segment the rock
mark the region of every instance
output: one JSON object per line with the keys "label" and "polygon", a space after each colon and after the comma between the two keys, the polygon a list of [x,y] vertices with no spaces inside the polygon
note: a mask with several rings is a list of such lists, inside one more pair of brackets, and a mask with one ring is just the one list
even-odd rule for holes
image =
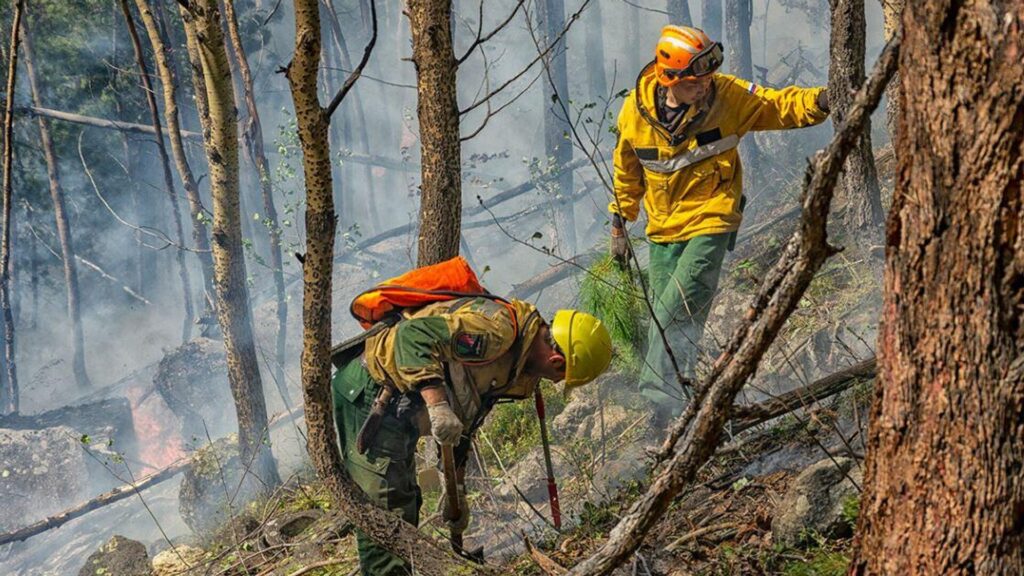
{"label": "rock", "polygon": [[152,572],[146,548],[142,543],[115,535],[88,558],[77,576],[150,576]]}
{"label": "rock", "polygon": [[847,475],[853,478],[857,485],[862,485],[862,472],[851,459],[839,457],[834,460],[824,459],[810,466],[795,478],[779,506],[772,520],[773,540],[788,545],[797,545],[805,542],[809,534],[815,533],[832,538],[845,537],[851,535],[851,528],[843,515],[843,506],[848,499],[859,496],[859,492]]}
{"label": "rock", "polygon": [[314,524],[324,516],[323,511],[318,509],[311,509],[285,513],[268,521],[264,526],[262,538],[267,547],[279,547],[295,540]]}
{"label": "rock", "polygon": [[80,434],[65,425],[37,430],[12,430],[0,429],[0,500],[3,504],[3,512],[0,516],[0,531],[7,531],[19,528],[61,511],[87,498],[89,474],[85,460],[87,456],[80,445]]}
{"label": "rock", "polygon": [[596,412],[598,405],[596,395],[576,393],[560,414],[551,420],[551,427],[553,436],[558,439],[572,438],[584,420]]}
{"label": "rock", "polygon": [[[538,446],[533,449],[516,464],[509,469],[509,477],[531,502],[547,502],[548,498],[547,487],[547,475],[542,448]],[[552,450],[552,461],[555,472],[556,478],[564,478],[568,474],[569,464],[563,458],[559,451]],[[495,492],[498,497],[506,501],[519,500],[519,495],[506,478],[497,488]]]}
{"label": "rock", "polygon": [[214,442],[212,446],[206,446],[196,452],[194,463],[185,473],[179,491],[179,511],[185,523],[200,538],[211,538],[219,528],[242,510],[246,504],[261,492],[259,481],[251,474],[246,474],[238,453],[237,436],[231,435]]}
{"label": "rock", "polygon": [[161,552],[154,557],[152,563],[152,576],[188,576],[190,568],[194,568],[201,565],[207,554],[201,549],[185,545],[179,545],[173,549],[168,549]]}
{"label": "rock", "polygon": [[225,351],[221,342],[203,338],[197,338],[165,354],[160,362],[153,381],[156,389],[171,410],[182,421],[182,434],[186,441],[194,438],[203,444],[208,433],[210,437],[217,438],[238,428],[234,410],[224,408],[234,405],[228,382]]}

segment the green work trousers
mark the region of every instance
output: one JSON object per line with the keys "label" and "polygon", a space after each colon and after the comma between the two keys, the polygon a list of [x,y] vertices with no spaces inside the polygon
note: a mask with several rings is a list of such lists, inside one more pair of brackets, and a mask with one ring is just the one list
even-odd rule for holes
{"label": "green work trousers", "polygon": [[[407,522],[417,526],[422,498],[417,482],[414,458],[418,434],[410,422],[396,418],[391,409],[386,413],[375,439],[365,454],[356,452],[356,438],[371,409],[378,387],[368,373],[359,356],[345,364],[332,378],[332,391],[335,420],[339,437],[339,446],[347,471],[371,502],[382,508],[394,512]],[[404,576],[412,574],[411,565],[377,545],[363,533],[356,531],[357,547],[363,576]]]}
{"label": "green work trousers", "polygon": [[660,322],[682,375],[694,379],[700,343],[713,296],[717,288],[723,260],[728,247],[730,233],[698,236],[686,241],[670,243],[650,243],[649,279],[654,310],[658,323],[651,322],[648,334],[646,356],[640,379],[641,394],[654,404],[671,409],[674,414],[680,411],[684,398],[658,328]]}

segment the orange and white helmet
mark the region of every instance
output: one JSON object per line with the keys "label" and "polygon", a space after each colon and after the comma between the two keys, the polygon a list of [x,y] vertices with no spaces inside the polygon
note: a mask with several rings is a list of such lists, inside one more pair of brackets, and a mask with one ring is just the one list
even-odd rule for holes
{"label": "orange and white helmet", "polygon": [[722,44],[711,40],[706,33],[699,29],[691,27],[671,25],[664,27],[656,47],[655,70],[657,81],[664,86],[671,86],[685,79],[689,80],[712,73],[720,67],[724,58]]}

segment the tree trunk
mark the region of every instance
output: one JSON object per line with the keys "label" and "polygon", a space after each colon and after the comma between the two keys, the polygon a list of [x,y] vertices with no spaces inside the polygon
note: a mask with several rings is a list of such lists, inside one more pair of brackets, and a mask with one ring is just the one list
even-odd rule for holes
{"label": "tree trunk", "polygon": [[[900,112],[900,97],[899,93],[900,83],[898,72],[887,89],[886,96],[886,123],[891,145],[896,143],[897,137],[896,131]],[[886,40],[890,39],[900,25],[900,19],[906,0],[880,0],[883,16],[883,26]]]}
{"label": "tree trunk", "polygon": [[255,98],[253,80],[239,32],[234,9],[234,0],[224,0],[225,16],[227,20],[229,34],[238,64],[245,96],[246,106],[249,112],[249,119],[243,138],[251,160],[257,169],[263,203],[263,208],[270,240],[270,264],[274,280],[276,299],[276,313],[278,321],[278,329],[276,343],[276,360],[274,370],[275,383],[287,408],[290,404],[284,374],[287,319],[287,304],[283,276],[283,266],[281,246],[281,229],[279,225],[273,194],[270,166],[265,153],[262,128]]}
{"label": "tree trunk", "polygon": [[604,39],[603,30],[603,18],[599,2],[593,2],[588,7],[586,16],[587,22],[585,33],[585,43],[587,70],[587,75],[589,83],[590,97],[588,101],[598,102],[599,106],[602,101],[610,98],[605,67]]}
{"label": "tree trunk", "polygon": [[306,252],[303,267],[304,286],[303,303],[303,348],[301,364],[309,454],[314,467],[347,517],[364,533],[395,553],[414,561],[418,573],[439,576],[467,572],[469,568],[409,524],[396,519],[391,513],[368,504],[359,489],[349,478],[337,449],[330,388],[330,372],[333,248],[336,219],[333,202],[330,151],[328,145],[329,118],[318,100],[316,90],[321,44],[318,0],[295,0],[296,44],[294,57],[287,70],[303,153],[303,163],[306,191]]}
{"label": "tree trunk", "polygon": [[[631,42],[627,41],[627,57],[628,69],[627,76],[632,75],[635,77],[643,66],[654,58],[654,47],[640,42]],[[640,9],[631,5],[627,5],[623,7],[627,11],[628,27],[628,38],[633,39],[638,39],[642,37],[640,33]]]}
{"label": "tree trunk", "polygon": [[701,28],[713,41],[722,41],[722,0],[702,0],[702,17]]}
{"label": "tree trunk", "polygon": [[182,288],[185,311],[182,328],[182,343],[189,341],[194,318],[189,273],[184,260],[184,243],[181,219],[170,166],[170,162],[164,142],[160,120],[160,116],[142,47],[127,0],[120,0],[120,4],[132,42],[155,135],[165,188],[170,202],[174,229],[174,241],[179,245],[174,249]]}
{"label": "tree trunk", "polygon": [[[864,83],[865,35],[866,27],[864,7],[864,0],[830,0],[831,14],[830,57],[828,92],[834,127],[837,131],[852,104],[852,94]],[[844,172],[840,180],[840,189],[847,201],[846,223],[849,230],[864,231],[879,226],[883,220],[880,191],[871,142],[871,128],[869,119],[856,149],[848,156]]]}
{"label": "tree trunk", "polygon": [[459,128],[459,111],[456,96],[456,75],[457,65],[453,51],[451,28],[451,0],[408,0],[408,11],[412,35],[413,61],[417,71],[417,105],[421,145],[422,171],[418,247],[418,265],[423,266],[443,261],[458,255],[461,223],[461,148]]}
{"label": "tree trunk", "polygon": [[13,114],[19,41],[19,31],[23,10],[23,0],[16,0],[14,6],[8,57],[7,79],[5,96],[6,100],[3,129],[4,137],[2,187],[2,202],[3,206],[2,225],[2,237],[0,237],[0,311],[2,311],[4,328],[4,359],[6,366],[6,378],[2,379],[2,395],[0,395],[0,410],[4,414],[16,413],[19,409],[19,394],[15,358],[15,335],[11,304],[10,284],[11,270],[10,243],[12,192],[13,134]]}
{"label": "tree trunk", "polygon": [[228,375],[237,414],[240,453],[243,462],[253,462],[252,470],[265,486],[271,488],[281,483],[270,448],[267,413],[252,328],[240,223],[237,121],[234,105],[235,101],[220,13],[216,0],[194,0],[189,7],[205,84],[196,88],[196,92],[204,91],[209,113],[206,148],[213,202],[213,229],[212,238],[218,319],[223,334],[228,366]]}
{"label": "tree trunk", "polygon": [[1024,430],[1024,280],[1024,213],[1024,0],[966,8],[954,2],[911,0],[903,17],[905,54],[900,61],[901,93],[906,95],[899,122],[897,180],[887,228],[883,311],[879,337],[880,374],[883,384],[876,387],[870,420],[864,490],[851,574],[1024,574]]}
{"label": "tree trunk", "polygon": [[147,0],[135,0],[153,50],[156,67],[161,81],[164,106],[164,118],[176,167],[183,184],[190,211],[193,242],[198,253],[203,279],[204,291],[209,298],[213,296],[213,264],[207,231],[203,221],[203,207],[196,181],[185,153],[180,125],[177,98],[177,78],[172,65],[172,53],[169,46],[165,44],[153,12]]}
{"label": "tree trunk", "polygon": [[[572,141],[566,134],[571,130],[566,117],[571,108],[566,63],[566,38],[564,34],[546,58],[547,82],[543,82],[545,160],[542,164],[543,170],[559,169],[572,161]],[[554,226],[559,253],[567,258],[577,253],[574,207],[571,199],[574,189],[573,171],[563,170],[553,188],[548,189],[554,209]],[[564,0],[544,0],[536,3],[541,40],[540,48],[545,51],[561,33],[565,26]]]}
{"label": "tree trunk", "polygon": [[666,7],[668,14],[668,18],[669,24],[685,26],[693,26],[689,4],[689,0],[667,0]]}
{"label": "tree trunk", "polygon": [[[752,20],[752,0],[725,0],[726,13],[725,18],[728,54],[726,62],[734,75],[748,81],[753,81],[753,74],[750,32]],[[753,134],[750,134],[740,142],[740,150],[746,189],[757,189],[762,164],[761,153]],[[749,207],[752,216],[756,206]]]}
{"label": "tree trunk", "polygon": [[[81,387],[90,387],[91,383],[86,368],[84,338],[81,317],[78,276],[72,235],[66,209],[64,193],[60,184],[59,168],[55,154],[47,121],[39,116],[38,123],[42,150],[46,166],[51,199],[53,206],[58,240],[60,245],[64,276],[66,286],[67,312],[72,324],[71,331],[72,369],[77,385]],[[37,106],[41,106],[41,94],[35,73],[31,26],[27,19],[21,29],[23,43],[26,71],[33,103]]]}

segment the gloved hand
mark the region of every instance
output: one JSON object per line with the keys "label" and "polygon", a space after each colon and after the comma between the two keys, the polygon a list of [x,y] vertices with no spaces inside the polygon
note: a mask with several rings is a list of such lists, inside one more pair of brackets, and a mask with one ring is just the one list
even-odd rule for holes
{"label": "gloved hand", "polygon": [[446,400],[427,407],[431,428],[431,433],[438,443],[443,444],[454,445],[458,445],[463,429],[463,425],[456,414],[455,414]]}
{"label": "gloved hand", "polygon": [[613,258],[621,267],[625,268],[628,266],[631,250],[623,229],[613,227],[611,236],[610,251]]}
{"label": "gloved hand", "polygon": [[827,113],[830,113],[830,107],[829,102],[828,93],[827,89],[821,91],[816,98],[816,104],[819,109]]}
{"label": "gloved hand", "polygon": [[454,519],[447,518],[447,513],[448,493],[447,486],[443,486],[441,496],[438,505],[438,509],[442,514],[449,528],[453,532],[460,533],[465,532],[470,520],[470,513],[467,499],[466,499],[464,489],[458,494],[458,500],[460,516]]}

